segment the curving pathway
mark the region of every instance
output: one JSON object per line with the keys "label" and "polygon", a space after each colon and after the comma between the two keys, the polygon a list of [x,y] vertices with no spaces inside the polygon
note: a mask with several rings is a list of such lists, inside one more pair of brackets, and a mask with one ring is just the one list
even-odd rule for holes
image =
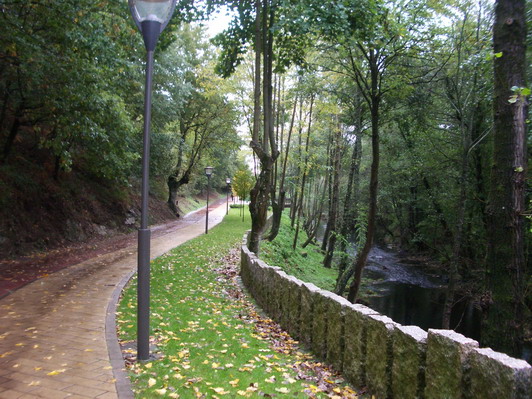
{"label": "curving pathway", "polygon": [[[85,398],[112,399],[133,397],[125,371],[115,332],[114,319],[114,306],[123,285],[137,268],[136,245],[97,257],[67,268],[35,281],[0,300],[0,399],[59,398]],[[151,257],[155,258],[188,240],[204,233],[206,220],[200,212],[186,216],[176,229],[161,237],[151,239]],[[226,203],[209,209],[209,228],[222,221],[226,211]]]}

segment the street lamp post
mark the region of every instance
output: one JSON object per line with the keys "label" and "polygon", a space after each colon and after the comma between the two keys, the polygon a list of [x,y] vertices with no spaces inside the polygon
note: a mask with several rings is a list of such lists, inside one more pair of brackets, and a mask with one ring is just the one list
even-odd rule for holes
{"label": "street lamp post", "polygon": [[213,172],[213,167],[205,167],[205,176],[206,174],[208,180],[207,189],[207,198],[206,215],[206,219],[205,234],[208,234],[208,229],[209,209],[209,204],[210,184],[210,178]]}
{"label": "street lamp post", "polygon": [[229,192],[230,188],[231,180],[230,178],[226,178],[227,189],[227,193],[226,208],[226,215],[228,215],[228,206]]}
{"label": "street lamp post", "polygon": [[171,18],[175,8],[177,0],[128,0],[130,10],[136,25],[142,34],[147,54],[144,113],[142,169],[141,200],[141,220],[138,232],[138,287],[137,291],[138,299],[137,345],[137,359],[140,361],[149,359],[149,324],[150,302],[150,240],[151,232],[148,226],[149,167],[150,151],[151,94],[154,57],[154,52],[159,35],[167,25]]}

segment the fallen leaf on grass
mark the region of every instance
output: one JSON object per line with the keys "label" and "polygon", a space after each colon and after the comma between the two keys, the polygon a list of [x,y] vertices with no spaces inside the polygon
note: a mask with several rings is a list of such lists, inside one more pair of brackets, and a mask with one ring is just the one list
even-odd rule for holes
{"label": "fallen leaf on grass", "polygon": [[223,395],[230,393],[229,391],[224,391],[226,390],[222,387],[217,387],[219,388],[211,388],[212,390],[218,394]]}
{"label": "fallen leaf on grass", "polygon": [[254,392],[258,390],[258,384],[254,383],[256,384],[253,384],[247,388],[246,387],[246,391],[250,392]]}

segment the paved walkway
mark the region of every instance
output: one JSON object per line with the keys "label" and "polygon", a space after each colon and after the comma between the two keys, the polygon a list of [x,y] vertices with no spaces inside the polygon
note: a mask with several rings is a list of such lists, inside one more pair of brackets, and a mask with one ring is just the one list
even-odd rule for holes
{"label": "paved walkway", "polygon": [[[0,300],[0,399],[61,398],[94,398],[103,399],[132,397],[124,369],[114,327],[114,302],[126,277],[137,269],[136,246],[97,257],[57,272],[47,277],[35,281]],[[182,228],[151,241],[151,256],[155,258],[188,240],[204,233],[205,229],[205,217],[193,214],[183,218]],[[226,211],[225,203],[209,211],[209,228],[222,221]]]}

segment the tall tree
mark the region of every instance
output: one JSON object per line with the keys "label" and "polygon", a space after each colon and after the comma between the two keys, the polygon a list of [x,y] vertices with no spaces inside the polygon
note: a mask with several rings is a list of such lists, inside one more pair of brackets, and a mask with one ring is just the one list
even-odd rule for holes
{"label": "tall tree", "polygon": [[488,206],[489,226],[488,265],[489,265],[488,288],[491,295],[491,301],[485,325],[482,332],[482,342],[498,350],[504,350],[514,354],[519,354],[523,335],[523,318],[525,310],[525,287],[530,277],[527,273],[525,253],[525,198],[527,165],[526,124],[529,90],[526,85],[526,45],[527,31],[525,7],[525,0],[497,0],[495,7],[495,21],[493,29],[494,59],[494,121],[493,162]]}
{"label": "tall tree", "polygon": [[[250,145],[260,162],[260,172],[255,185],[250,193],[250,209],[252,224],[248,246],[252,252],[258,253],[262,237],[267,221],[267,212],[270,201],[273,168],[279,154],[274,134],[272,100],[273,94],[272,82],[273,70],[273,44],[274,38],[273,31],[276,15],[277,2],[273,0],[256,0],[255,45],[256,59],[255,66],[256,70],[255,87],[255,99],[253,136]],[[263,57],[262,74],[262,93],[263,113],[262,117],[263,133],[260,137],[258,127],[261,121],[260,110],[257,100],[258,92],[260,85],[259,75],[261,70],[260,58],[261,52]]]}
{"label": "tall tree", "polygon": [[362,273],[372,246],[376,229],[378,187],[380,158],[380,135],[383,100],[392,94],[396,95],[414,78],[408,68],[407,56],[412,57],[420,52],[422,43],[427,40],[426,24],[430,22],[430,9],[426,1],[415,1],[407,3],[395,2],[383,4],[368,17],[374,21],[371,32],[368,25],[366,29],[351,31],[345,26],[344,37],[336,35],[340,44],[334,48],[342,52],[339,61],[341,68],[336,70],[351,77],[356,83],[369,109],[371,125],[371,148],[372,158],[370,177],[366,236],[364,245],[358,253],[353,263],[339,280],[338,289],[342,292],[350,277],[355,275],[349,289],[348,300],[352,301],[356,299],[360,285]]}
{"label": "tall tree", "polygon": [[209,73],[205,65],[197,70],[195,79],[193,92],[188,97],[183,110],[179,116],[179,120],[170,124],[169,128],[175,129],[178,142],[177,149],[177,160],[167,179],[167,183],[169,191],[168,204],[174,214],[179,215],[177,200],[178,191],[181,186],[189,183],[203,156],[211,148],[218,146],[238,148],[241,141],[238,137],[236,131],[238,116],[235,105],[228,101],[223,92],[224,86],[220,78]]}
{"label": "tall tree", "polygon": [[342,129],[337,116],[336,116],[333,127],[334,132],[334,144],[333,151],[331,196],[329,200],[330,205],[329,208],[327,229],[329,233],[327,238],[325,254],[323,264],[325,268],[331,268],[338,233],[337,228],[339,218],[340,184],[341,163],[342,147]]}

